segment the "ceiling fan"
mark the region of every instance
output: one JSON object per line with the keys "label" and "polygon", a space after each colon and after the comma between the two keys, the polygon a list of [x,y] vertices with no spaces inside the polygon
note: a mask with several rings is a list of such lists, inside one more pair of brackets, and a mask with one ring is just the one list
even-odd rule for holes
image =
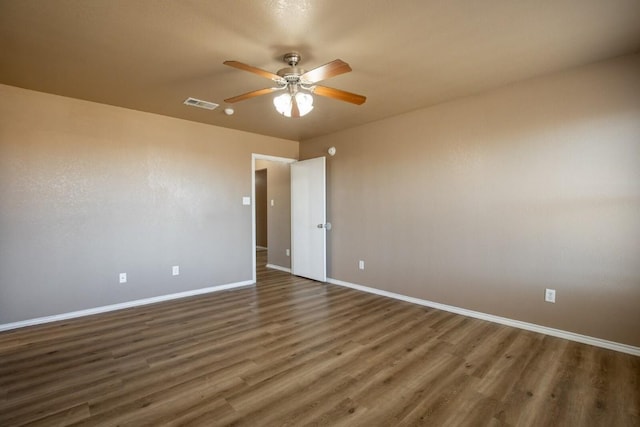
{"label": "ceiling fan", "polygon": [[284,93],[274,98],[274,104],[277,111],[287,117],[298,118],[310,112],[313,108],[313,98],[311,94],[327,97],[359,105],[363,104],[366,100],[365,96],[360,95],[338,89],[319,85],[315,83],[352,71],[351,67],[345,62],[338,59],[308,71],[298,67],[302,55],[296,52],[291,52],[284,55],[283,59],[289,66],[274,73],[236,61],[225,61],[224,64],[241,70],[248,71],[271,80],[276,83],[276,87],[260,89],[226,99],[225,102],[232,103],[279,91],[284,91]]}

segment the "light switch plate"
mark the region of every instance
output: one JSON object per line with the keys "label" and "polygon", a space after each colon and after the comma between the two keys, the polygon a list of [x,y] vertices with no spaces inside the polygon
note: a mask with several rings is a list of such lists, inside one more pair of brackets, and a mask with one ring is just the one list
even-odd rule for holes
{"label": "light switch plate", "polygon": [[245,195],[242,199],[243,206],[244,205],[251,205],[251,198],[246,196]]}

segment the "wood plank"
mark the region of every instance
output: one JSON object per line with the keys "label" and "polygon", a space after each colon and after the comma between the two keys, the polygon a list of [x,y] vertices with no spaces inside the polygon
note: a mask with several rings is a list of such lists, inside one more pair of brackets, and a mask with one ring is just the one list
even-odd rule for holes
{"label": "wood plank", "polygon": [[0,425],[277,425],[369,425],[592,425],[640,426],[640,358],[361,292],[295,277],[283,272],[266,268],[266,251],[258,252],[257,286],[220,292],[0,333]]}

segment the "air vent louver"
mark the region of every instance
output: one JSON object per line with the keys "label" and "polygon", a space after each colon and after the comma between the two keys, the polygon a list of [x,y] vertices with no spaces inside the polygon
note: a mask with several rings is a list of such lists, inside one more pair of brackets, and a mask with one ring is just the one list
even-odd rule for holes
{"label": "air vent louver", "polygon": [[213,110],[219,106],[219,104],[218,104],[189,97],[184,102],[185,105],[192,106],[209,110]]}

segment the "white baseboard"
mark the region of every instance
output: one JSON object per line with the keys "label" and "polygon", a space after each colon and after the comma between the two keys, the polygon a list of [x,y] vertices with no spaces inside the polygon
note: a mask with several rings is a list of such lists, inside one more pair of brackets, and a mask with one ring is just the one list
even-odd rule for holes
{"label": "white baseboard", "polygon": [[66,313],[43,317],[5,324],[0,324],[0,331],[4,331],[14,329],[57,321],[66,320],[96,314],[160,302],[165,301],[209,293],[252,285],[255,285],[255,281],[250,280],[238,282],[171,294],[131,301],[88,309]]}
{"label": "white baseboard", "polygon": [[266,267],[272,269],[279,270],[284,272],[291,273],[291,269],[289,268],[276,265],[272,264],[266,264]]}
{"label": "white baseboard", "polygon": [[330,278],[326,281],[332,284],[346,287],[374,294],[446,311],[466,316],[501,324],[540,333],[565,339],[608,349],[637,356],[640,356],[640,347],[633,346],[561,330],[521,321],[475,311],[430,301],[365,286],[351,283],[335,279]]}

